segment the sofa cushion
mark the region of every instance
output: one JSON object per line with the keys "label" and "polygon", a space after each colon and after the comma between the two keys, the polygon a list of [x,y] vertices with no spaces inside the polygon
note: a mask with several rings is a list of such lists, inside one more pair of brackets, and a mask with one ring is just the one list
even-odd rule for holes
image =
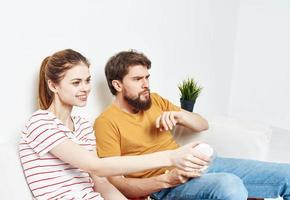
{"label": "sofa cushion", "polygon": [[21,199],[22,200],[31,200],[32,196],[30,191],[26,183],[26,182],[21,166],[18,154],[17,144],[18,140],[16,137],[13,141],[12,139],[4,141],[0,141],[0,156],[1,162],[0,160],[1,166],[0,164],[1,178],[0,184],[1,192],[1,199],[17,200]]}

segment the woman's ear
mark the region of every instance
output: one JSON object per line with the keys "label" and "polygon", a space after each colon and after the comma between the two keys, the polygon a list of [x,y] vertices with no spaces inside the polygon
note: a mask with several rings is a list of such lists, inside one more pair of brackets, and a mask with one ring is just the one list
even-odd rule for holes
{"label": "woman's ear", "polygon": [[117,92],[121,92],[122,90],[122,83],[118,80],[113,80],[112,83],[113,86]]}
{"label": "woman's ear", "polygon": [[48,80],[47,83],[48,87],[53,93],[57,93],[56,84],[50,80]]}

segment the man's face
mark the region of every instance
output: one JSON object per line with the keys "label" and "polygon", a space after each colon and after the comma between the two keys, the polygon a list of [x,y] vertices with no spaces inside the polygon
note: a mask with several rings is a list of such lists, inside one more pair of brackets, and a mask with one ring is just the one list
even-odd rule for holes
{"label": "man's face", "polygon": [[130,105],[137,111],[142,110],[146,110],[150,108],[151,104],[150,92],[149,87],[149,75],[147,67],[140,65],[136,65],[131,67],[130,66],[128,74],[124,77],[122,83],[123,87],[122,94],[123,97],[127,102]]}

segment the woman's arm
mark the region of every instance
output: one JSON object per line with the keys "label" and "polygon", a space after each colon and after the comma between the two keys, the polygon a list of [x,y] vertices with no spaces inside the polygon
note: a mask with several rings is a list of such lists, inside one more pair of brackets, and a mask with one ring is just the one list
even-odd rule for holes
{"label": "woman's arm", "polygon": [[106,179],[107,178],[95,176],[94,174],[90,174],[90,175],[94,182],[94,190],[102,195],[103,198],[107,200],[117,200],[115,199],[122,200],[127,200],[127,198],[115,187]]}
{"label": "woman's arm", "polygon": [[109,176],[122,175],[155,168],[171,166],[175,166],[185,171],[191,171],[202,168],[202,166],[207,165],[210,159],[206,156],[200,153],[200,155],[194,148],[198,143],[196,142],[188,144],[179,148],[175,150],[170,150],[153,153],[144,155],[136,156],[120,156],[104,158],[98,158],[95,153],[86,150],[71,140],[67,139],[62,142],[53,148],[50,152],[51,153],[65,162],[70,163],[71,165],[98,176]]}

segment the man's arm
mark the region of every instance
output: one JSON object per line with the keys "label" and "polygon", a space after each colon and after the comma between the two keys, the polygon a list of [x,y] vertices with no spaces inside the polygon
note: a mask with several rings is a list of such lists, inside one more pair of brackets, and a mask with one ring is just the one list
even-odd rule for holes
{"label": "man's arm", "polygon": [[172,130],[176,125],[180,125],[190,129],[194,131],[195,132],[199,132],[208,129],[208,123],[206,119],[205,119],[200,115],[196,113],[192,113],[182,109],[181,111],[173,111],[163,112],[156,120],[156,128],[160,128],[160,131],[166,130]]}
{"label": "man's arm", "polygon": [[116,176],[112,177],[109,177],[108,180],[117,188],[128,198],[136,198],[145,197],[151,194],[167,187],[165,182],[161,180],[162,178],[163,177],[159,176],[148,178],[142,178],[144,179],[138,178],[126,178],[122,176]]}
{"label": "man's arm", "polygon": [[164,189],[176,186],[182,183],[184,183],[190,178],[202,176],[200,171],[191,172],[187,172],[179,170],[175,168],[167,173],[158,176],[147,178],[126,178],[122,176],[118,176],[110,177],[107,179],[117,188],[128,198],[136,198],[145,197],[155,192],[157,192],[163,189]]}
{"label": "man's arm", "polygon": [[179,124],[183,126],[191,129],[198,132],[209,129],[208,128],[208,124],[207,120],[202,117],[202,116],[197,113],[189,112],[185,110],[182,109],[180,112],[180,114],[177,118],[178,124]]}

